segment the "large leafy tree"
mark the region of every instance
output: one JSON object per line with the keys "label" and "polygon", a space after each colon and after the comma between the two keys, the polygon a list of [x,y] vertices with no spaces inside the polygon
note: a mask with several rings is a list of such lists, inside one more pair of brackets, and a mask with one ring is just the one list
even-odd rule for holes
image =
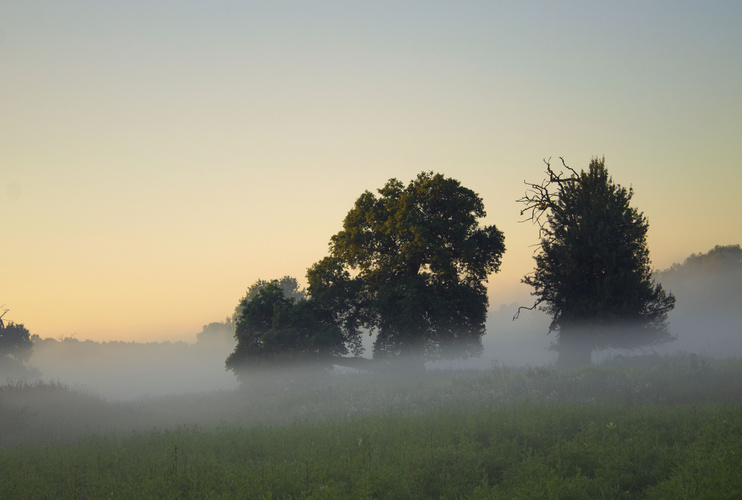
{"label": "large leafy tree", "polygon": [[559,366],[564,368],[589,364],[592,350],[609,347],[633,348],[672,340],[667,328],[667,314],[674,307],[675,297],[653,281],[646,239],[648,224],[646,217],[629,205],[634,191],[614,184],[606,169],[604,159],[592,158],[587,171],[576,172],[562,163],[569,173],[556,173],[547,161],[547,179],[540,184],[526,183],[529,189],[521,200],[526,206],[522,212],[530,214],[529,219],[539,224],[541,237],[540,250],[535,257],[536,269],[522,281],[531,286],[536,300],[532,308],[538,307],[552,316],[550,330],[558,333]]}
{"label": "large leafy tree", "polygon": [[396,179],[391,179],[376,194],[367,191],[362,194],[344,219],[342,230],[331,238],[329,256],[312,266],[307,274],[310,297],[329,313],[348,339],[357,338],[364,327],[376,332],[374,358],[393,358],[410,354],[420,365],[424,359],[452,358],[480,355],[488,302],[485,284],[489,274],[498,271],[504,249],[504,235],[494,226],[480,226],[480,219],[486,215],[481,197],[455,180],[439,174],[422,172],[406,186]]}
{"label": "large leafy tree", "polygon": [[[327,312],[300,294],[286,294],[285,279],[266,282],[261,281],[252,286],[237,307],[235,326],[235,337],[237,344],[233,353],[227,358],[226,365],[240,376],[254,368],[271,368],[296,365],[303,362],[312,364],[329,366],[332,358],[346,354],[348,351],[343,333]],[[295,288],[289,287],[289,292]]]}

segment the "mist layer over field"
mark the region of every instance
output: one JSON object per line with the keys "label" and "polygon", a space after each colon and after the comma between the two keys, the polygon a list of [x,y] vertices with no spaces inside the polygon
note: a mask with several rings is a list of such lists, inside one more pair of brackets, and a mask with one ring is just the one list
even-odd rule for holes
{"label": "mist layer over field", "polygon": [[[33,353],[27,365],[35,369],[42,380],[59,382],[111,400],[130,400],[139,398],[237,389],[239,384],[233,373],[225,369],[225,360],[234,348],[235,342],[230,332],[221,332],[209,338],[204,338],[193,344],[183,342],[146,344],[115,342],[100,343],[70,339],[59,341],[42,341],[35,344]],[[555,334],[548,334],[549,317],[542,312],[526,311],[513,321],[518,304],[510,304],[490,312],[487,324],[487,333],[483,339],[484,351],[481,357],[464,360],[427,362],[427,369],[490,369],[494,365],[513,367],[549,367],[556,362],[557,352],[549,347],[557,340]],[[670,314],[670,330],[678,338],[669,344],[630,351],[611,350],[593,352],[593,362],[600,362],[619,356],[649,356],[679,353],[690,353],[713,358],[742,356],[742,314],[727,308],[688,306],[683,295],[679,295],[677,309]],[[370,352],[370,338],[366,337],[367,344]]]}
{"label": "mist layer over field", "polygon": [[[227,320],[206,325],[193,344],[182,342],[142,343],[80,341],[75,339],[35,339],[32,354],[21,370],[6,363],[0,365],[0,380],[50,381],[112,401],[124,401],[165,396],[235,390],[240,386],[234,373],[225,369],[225,359],[235,349],[234,324]],[[670,332],[676,340],[665,344],[644,347],[630,351],[613,349],[592,352],[593,362],[657,361],[663,355],[692,354],[707,358],[731,358],[742,356],[742,281],[739,245],[718,247],[705,254],[693,255],[684,262],[657,274],[657,278],[678,300],[669,317]],[[517,320],[512,319],[523,303],[513,303],[490,310],[483,339],[484,352],[480,357],[462,360],[426,362],[427,370],[489,370],[494,367],[552,367],[558,355],[553,347],[557,339],[556,333],[548,334],[549,317],[542,311],[522,311]],[[249,378],[267,380],[284,378],[281,374],[271,372],[261,376],[253,372]],[[373,337],[365,335],[366,357],[372,352]],[[612,331],[618,336],[633,333],[616,328]],[[336,368],[335,375],[348,374],[348,369]]]}
{"label": "mist layer over field", "polygon": [[171,394],[194,393],[234,389],[238,385],[233,373],[225,370],[225,358],[233,351],[235,343],[230,332],[225,332],[192,344],[183,342],[139,343],[78,341],[74,339],[66,339],[59,341],[49,340],[36,343],[29,365],[40,371],[42,379],[59,382],[111,400],[128,400],[143,397],[155,397]]}
{"label": "mist layer over field", "polygon": [[[414,378],[401,372],[371,373],[339,368],[332,372],[298,367],[290,371],[255,372],[240,388],[235,376],[224,369],[224,360],[233,347],[233,339],[226,335],[192,343],[137,344],[80,342],[72,340],[39,343],[30,363],[43,371],[43,382],[12,382],[0,387],[0,418],[4,423],[0,446],[38,442],[70,442],[91,434],[126,436],[138,432],[194,426],[204,429],[237,426],[287,425],[298,420],[321,421],[392,412],[421,413],[444,408],[462,410],[523,403],[600,402],[615,404],[659,403],[666,404],[741,400],[740,360],[714,361],[710,358],[739,357],[739,340],[733,336],[733,315],[708,317],[707,322],[687,323],[674,322],[679,340],[663,348],[641,350],[636,358],[623,358],[622,364],[631,366],[622,368],[607,366],[616,353],[598,352],[593,357],[607,365],[562,372],[552,369],[556,353],[548,348],[552,338],[545,334],[549,319],[539,312],[512,322],[513,306],[504,307],[490,315],[483,357],[464,361],[427,363],[428,373]],[[716,332],[706,328],[712,320],[731,329]],[[696,352],[691,350],[694,345],[706,350]]]}
{"label": "mist layer over field", "polygon": [[93,434],[125,438],[132,434],[195,426],[206,431],[227,427],[281,426],[299,422],[322,422],[396,413],[418,415],[441,410],[472,411],[482,408],[496,408],[527,404],[537,405],[567,403],[626,405],[653,404],[698,404],[742,401],[741,361],[711,361],[691,354],[661,358],[655,365],[636,367],[591,367],[576,371],[559,371],[543,368],[516,368],[494,367],[488,370],[434,370],[419,378],[404,378],[393,372],[331,374],[298,369],[289,374],[253,378],[240,389],[123,401],[108,401],[91,394],[53,383],[17,383],[0,387],[0,417],[4,424],[0,432],[0,447],[41,442],[71,442]]}

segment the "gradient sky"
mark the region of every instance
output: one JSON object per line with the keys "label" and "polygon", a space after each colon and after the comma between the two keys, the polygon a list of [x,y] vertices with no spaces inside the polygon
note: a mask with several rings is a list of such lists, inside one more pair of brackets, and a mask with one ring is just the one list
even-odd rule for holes
{"label": "gradient sky", "polygon": [[3,318],[21,322],[39,336],[101,340],[192,340],[203,324],[225,319],[252,282],[289,274],[303,281],[307,267],[327,254],[328,242],[361,192],[380,188],[391,176],[408,183],[420,171],[432,170],[457,179],[483,197],[488,216],[484,222],[505,231],[507,250],[500,273],[490,278],[490,306],[529,299],[520,278],[531,270],[536,227],[518,223],[523,181],[543,179],[543,158],[563,156],[574,169],[586,168],[592,156],[603,156],[615,182],[635,189],[634,203],[650,222],[649,245],[654,267],[660,270],[717,244],[742,243],[742,153],[742,1],[529,2],[525,1],[414,2],[50,1],[23,0],[0,3],[0,303],[11,311]]}

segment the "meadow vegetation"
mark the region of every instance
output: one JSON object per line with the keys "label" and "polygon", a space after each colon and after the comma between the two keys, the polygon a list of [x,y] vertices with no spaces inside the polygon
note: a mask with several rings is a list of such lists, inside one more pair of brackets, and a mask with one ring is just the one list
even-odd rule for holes
{"label": "meadow vegetation", "polygon": [[740,498],[742,489],[742,360],[714,361],[686,354],[641,365],[599,366],[570,371],[536,368],[514,369],[497,365],[484,372],[433,371],[418,379],[401,381],[378,374],[325,375],[314,379],[301,375],[252,385],[242,390],[141,400],[134,402],[112,402],[53,383],[10,383],[0,388],[0,468],[0,497],[5,498],[545,498]]}

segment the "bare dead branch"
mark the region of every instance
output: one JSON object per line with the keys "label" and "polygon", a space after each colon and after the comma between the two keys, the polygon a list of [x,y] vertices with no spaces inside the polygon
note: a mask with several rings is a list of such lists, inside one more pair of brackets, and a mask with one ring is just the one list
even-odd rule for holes
{"label": "bare dead branch", "polygon": [[572,172],[572,177],[579,177],[579,174],[573,169],[567,165],[566,164],[564,159],[562,158],[564,157],[559,157],[561,161],[563,166],[571,172]]}
{"label": "bare dead branch", "polygon": [[534,310],[536,306],[534,305],[530,307],[524,306],[519,306],[515,314],[512,319],[514,321],[518,319],[520,315],[521,310],[525,309],[526,310]]}
{"label": "bare dead branch", "polygon": [[531,311],[536,309],[541,302],[543,302],[542,300],[538,300],[531,306],[530,307],[526,306],[519,306],[514,316],[513,317],[513,321],[517,320],[519,318],[521,310],[529,310]]}
{"label": "bare dead branch", "polygon": [[[539,238],[540,240],[546,230],[545,226],[549,211],[554,211],[557,207],[557,200],[558,193],[562,186],[574,182],[579,182],[579,175],[575,170],[568,166],[562,157],[560,157],[563,167],[569,171],[570,175],[567,177],[564,172],[555,172],[551,166],[551,158],[543,160],[546,166],[546,172],[547,176],[540,184],[524,181],[526,188],[525,195],[516,201],[526,206],[520,211],[521,216],[528,214],[527,217],[519,221],[520,223],[529,221],[539,226]],[[556,186],[556,190],[552,189]]]}

